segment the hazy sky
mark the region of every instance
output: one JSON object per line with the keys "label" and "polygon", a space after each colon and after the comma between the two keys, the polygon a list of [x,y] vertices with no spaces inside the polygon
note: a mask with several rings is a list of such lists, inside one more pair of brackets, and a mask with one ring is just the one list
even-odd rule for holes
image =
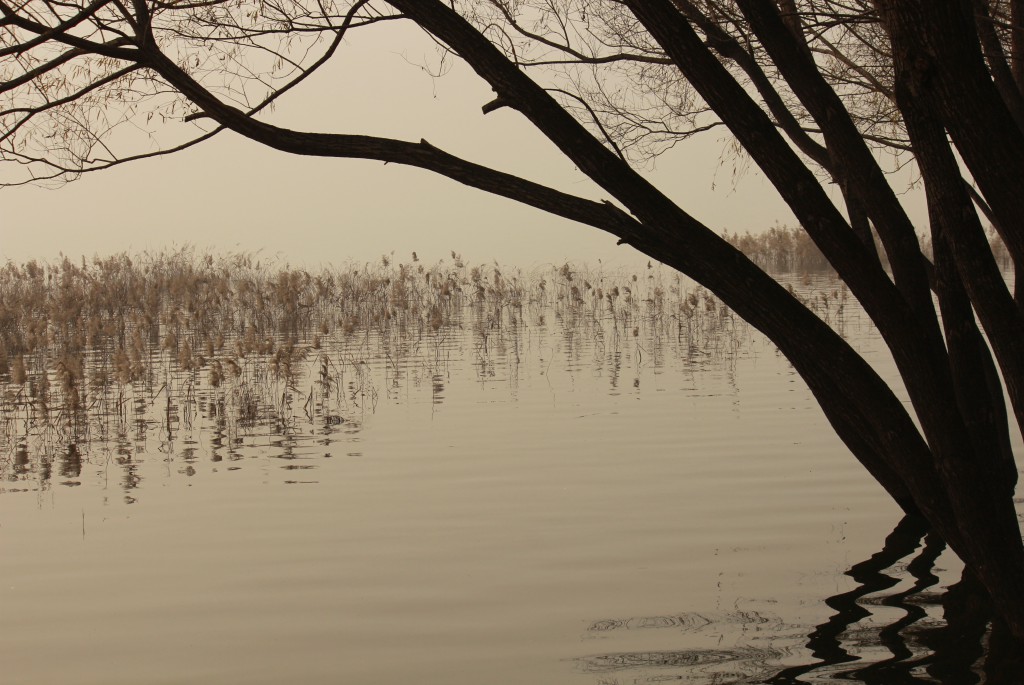
{"label": "hazy sky", "polygon": [[[430,261],[456,250],[469,260],[525,265],[566,260],[628,261],[636,254],[602,232],[461,185],[425,171],[370,161],[297,157],[259,146],[231,133],[224,133],[186,152],[90,174],[57,190],[29,187],[0,189],[0,260],[52,259],[61,251],[70,256],[134,252],[191,244],[200,249],[262,251],[294,264],[374,260],[391,251],[404,260],[413,250]],[[598,200],[607,196],[574,169],[521,115],[507,108],[483,116],[480,107],[494,97],[488,86],[463,66],[436,80],[416,66],[434,58],[434,48],[408,29],[358,30],[329,67],[284,98],[271,120],[300,130],[372,134],[412,140],[424,139],[455,154]],[[755,168],[734,180],[732,160],[721,160],[724,133],[711,132],[663,155],[649,173],[654,181],[688,211],[716,230],[757,232],[777,222],[792,223],[792,215]]]}

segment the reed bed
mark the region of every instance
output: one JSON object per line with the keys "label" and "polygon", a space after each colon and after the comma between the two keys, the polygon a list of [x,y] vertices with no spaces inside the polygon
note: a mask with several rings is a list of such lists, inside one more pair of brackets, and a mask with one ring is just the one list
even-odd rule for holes
{"label": "reed bed", "polygon": [[[433,264],[386,255],[378,261],[309,271],[245,254],[214,256],[187,248],[173,252],[7,265],[0,270],[0,479],[52,478],[52,464],[80,464],[97,444],[117,459],[131,460],[131,444],[151,433],[161,435],[161,450],[171,451],[176,434],[189,429],[198,416],[213,420],[218,438],[230,447],[249,431],[283,435],[303,424],[354,426],[413,375],[440,387],[445,365],[455,358],[473,357],[482,381],[495,376],[497,366],[514,367],[537,335],[558,335],[578,363],[600,368],[625,348],[636,363],[663,364],[667,359],[728,360],[740,343],[742,324],[717,298],[675,272],[652,264],[632,272],[571,264],[551,265],[526,272],[493,264],[468,266],[457,254]],[[846,290],[835,284],[805,298],[827,319],[842,317]]]}

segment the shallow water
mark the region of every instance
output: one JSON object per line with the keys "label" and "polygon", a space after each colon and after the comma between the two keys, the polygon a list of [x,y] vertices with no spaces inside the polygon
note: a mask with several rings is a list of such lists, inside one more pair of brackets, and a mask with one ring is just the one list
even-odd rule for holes
{"label": "shallow water", "polygon": [[[532,307],[510,327],[468,310],[462,327],[412,341],[377,330],[334,335],[307,353],[290,383],[248,367],[243,374],[260,393],[211,387],[202,373],[182,372],[155,357],[156,377],[107,398],[77,430],[40,428],[15,410],[4,416],[0,521],[0,674],[8,685],[47,683],[576,683],[580,684],[814,682],[931,682],[929,630],[943,625],[939,593],[959,579],[960,563],[936,545],[921,546],[921,531],[899,531],[874,562],[849,570],[879,552],[900,520],[899,511],[836,439],[806,387],[765,338],[730,316],[709,318],[701,331],[665,337],[645,322],[581,324],[550,308]],[[890,367],[872,328],[849,310],[842,322],[849,340],[883,370]],[[970,655],[957,668],[969,673]]]}

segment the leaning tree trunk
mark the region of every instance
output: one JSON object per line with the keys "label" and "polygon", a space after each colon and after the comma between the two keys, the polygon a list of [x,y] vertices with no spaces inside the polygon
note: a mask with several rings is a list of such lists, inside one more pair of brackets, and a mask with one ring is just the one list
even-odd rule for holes
{"label": "leaning tree trunk", "polygon": [[1020,306],[1024,290],[1024,195],[1020,190],[1020,179],[1024,178],[1024,132],[1019,128],[994,83],[985,63],[978,39],[970,0],[875,0],[891,39],[895,61],[901,59],[914,79],[907,84],[914,96],[938,114],[996,218],[995,224],[1013,260],[1017,281],[1016,295]]}
{"label": "leaning tree trunk", "polygon": [[953,360],[964,359],[964,351],[956,349],[957,343],[967,337],[973,339],[980,366],[961,366],[957,374],[961,406],[971,413],[968,421],[978,450],[996,455],[1000,463],[998,468],[1011,496],[1018,474],[1009,442],[1009,429],[1000,379],[975,324],[975,309],[1002,369],[1018,424],[1024,426],[1024,399],[1021,382],[1024,377],[1024,319],[1006,287],[991,251],[941,124],[909,97],[898,67],[896,94],[925,184],[936,259],[936,284]]}
{"label": "leaning tree trunk", "polygon": [[[902,454],[886,449],[883,457],[906,478],[918,505],[961,556],[983,579],[1019,640],[1024,641],[1024,599],[1017,590],[1024,582],[1024,552],[1014,510],[998,468],[998,455],[977,449],[959,403],[954,368],[941,339],[922,307],[911,276],[901,293],[887,293],[886,282],[879,279],[861,253],[849,246],[852,232],[827,201],[821,188],[772,129],[770,123],[716,60],[709,59],[703,43],[666,0],[625,2],[752,155],[872,317],[894,355],[927,438],[932,466],[937,472],[941,496],[918,481]],[[856,166],[846,170],[847,177],[871,171]],[[849,402],[871,401],[868,397],[847,396]],[[791,355],[790,360],[800,369],[799,360]],[[855,164],[857,159],[851,156],[846,163]],[[785,344],[776,340],[785,353]]]}
{"label": "leaning tree trunk", "polygon": [[[458,53],[496,91],[499,102],[521,113],[587,175],[629,210],[631,217],[610,205],[577,198],[459,160],[430,146],[358,136],[304,133],[275,127],[222,103],[147,38],[131,56],[159,75],[221,125],[261,143],[296,154],[377,159],[418,166],[608,230],[641,251],[696,279],[774,342],[806,382],[839,436],[869,471],[907,512],[922,512],[983,583],[1017,642],[1024,642],[1024,550],[1007,484],[1011,482],[999,442],[984,435],[985,428],[998,425],[993,388],[970,383],[972,375],[988,380],[992,375],[976,330],[965,325],[971,288],[951,248],[942,265],[942,298],[958,341],[947,351],[925,281],[927,267],[913,249],[906,221],[890,198],[880,210],[867,204],[880,179],[847,132],[830,126],[828,160],[849,167],[832,171],[844,181],[851,200],[885,227],[887,250],[900,261],[895,284],[880,266],[877,254],[858,236],[812,172],[783,139],[765,113],[718,60],[671,0],[622,0],[748,150],[878,326],[894,356],[911,397],[921,430],[892,390],[849,344],[782,286],[724,240],[672,202],[594,136],[448,4],[437,0],[389,0],[390,4]],[[807,101],[827,104],[828,94],[812,83]]]}
{"label": "leaning tree trunk", "polygon": [[852,451],[906,508],[919,508],[982,580],[1019,641],[1024,637],[1024,552],[1012,504],[988,469],[995,455],[977,453],[957,400],[953,374],[939,334],[920,313],[921,297],[913,284],[901,293],[878,267],[810,171],[798,160],[760,109],[726,71],[669,0],[624,0],[629,8],[746,147],[786,199],[886,335],[909,388],[928,440],[926,444],[889,387],[842,339],[761,270],[669,200],[598,141],[456,12],[439,1],[389,0],[391,4],[461,55],[494,89],[503,103],[523,114],[584,172],[626,206],[643,227],[625,238],[631,245],[695,278],[774,341],[808,383],[833,426]]}

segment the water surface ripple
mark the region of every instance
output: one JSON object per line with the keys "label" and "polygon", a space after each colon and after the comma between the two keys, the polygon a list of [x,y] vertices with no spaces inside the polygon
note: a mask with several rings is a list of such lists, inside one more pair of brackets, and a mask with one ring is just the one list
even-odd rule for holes
{"label": "water surface ripple", "polygon": [[[466,683],[629,685],[643,683],[979,683],[987,619],[971,609],[959,562],[916,521],[901,520],[900,512],[840,444],[794,370],[760,334],[711,305],[695,327],[676,320],[583,313],[553,298],[495,316],[469,302],[455,323],[408,337],[370,326],[299,341],[286,374],[272,372],[270,356],[247,356],[234,378],[214,385],[208,368],[182,369],[165,350],[151,349],[146,377],[89,395],[91,406],[64,412],[55,399],[47,422],[8,385],[0,441],[0,672],[7,685],[86,684]],[[872,328],[849,307],[840,323],[850,341],[886,373],[892,371]],[[836,286],[825,277],[803,284],[812,293]],[[951,641],[944,614],[955,624],[959,638]]]}

